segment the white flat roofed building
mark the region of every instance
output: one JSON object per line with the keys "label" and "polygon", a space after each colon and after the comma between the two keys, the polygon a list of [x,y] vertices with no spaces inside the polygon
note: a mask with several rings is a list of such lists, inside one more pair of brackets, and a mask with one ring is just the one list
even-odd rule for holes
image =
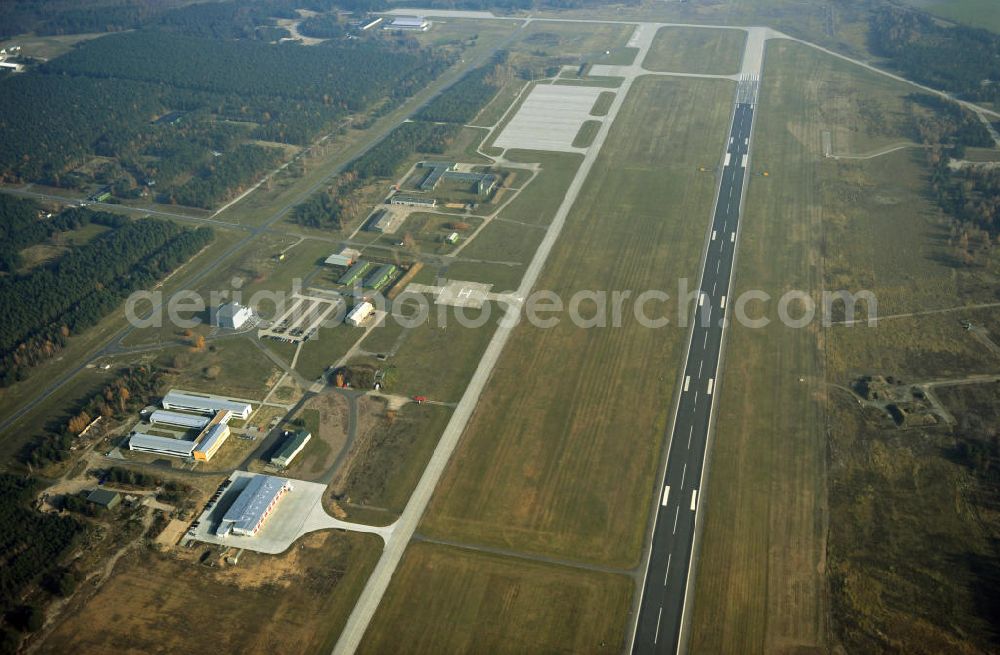
{"label": "white flat roofed building", "polygon": [[235,418],[246,419],[252,411],[252,406],[248,403],[214,396],[195,394],[171,389],[163,398],[162,405],[164,409],[188,411],[203,414],[214,414],[220,411],[230,411]]}
{"label": "white flat roofed building", "polygon": [[215,322],[218,327],[233,329],[239,329],[248,321],[252,318],[253,314],[251,309],[236,302],[232,302],[219,307],[215,315]]}
{"label": "white flat roofed building", "polygon": [[163,424],[191,429],[202,429],[212,420],[206,416],[201,416],[165,410],[154,410],[149,417],[150,424]]}
{"label": "white flat roofed building", "polygon": [[129,439],[129,449],[133,451],[144,452],[175,457],[191,457],[196,445],[194,441],[159,436],[141,432],[133,432]]}
{"label": "white flat roofed building", "polygon": [[431,27],[431,22],[427,19],[423,17],[411,16],[397,16],[390,22],[384,25],[384,29],[395,30],[413,30],[426,31]]}
{"label": "white flat roofed building", "polygon": [[293,487],[288,479],[264,475],[255,475],[250,481],[224,515],[216,531],[216,535],[224,537],[230,534],[245,536],[255,536],[282,496]]}
{"label": "white flat roofed building", "polygon": [[346,321],[347,323],[356,327],[361,325],[366,319],[374,313],[374,306],[369,301],[365,301],[355,306],[346,317]]}

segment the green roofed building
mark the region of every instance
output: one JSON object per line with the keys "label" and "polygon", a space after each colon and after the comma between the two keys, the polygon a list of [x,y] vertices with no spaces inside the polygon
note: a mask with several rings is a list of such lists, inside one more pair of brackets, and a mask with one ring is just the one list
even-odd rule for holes
{"label": "green roofed building", "polygon": [[359,260],[338,279],[337,283],[341,285],[350,285],[355,283],[371,266],[371,262],[364,260]]}
{"label": "green roofed building", "polygon": [[391,280],[397,269],[395,265],[391,264],[387,264],[378,268],[365,279],[363,287],[377,290],[386,284]]}
{"label": "green roofed building", "polygon": [[121,501],[120,493],[106,489],[95,489],[87,493],[86,500],[97,505],[109,509],[114,509]]}
{"label": "green roofed building", "polygon": [[293,433],[286,433],[286,437],[284,442],[270,459],[271,464],[276,466],[287,467],[292,461],[303,449],[311,438],[311,433],[303,430],[299,430]]}

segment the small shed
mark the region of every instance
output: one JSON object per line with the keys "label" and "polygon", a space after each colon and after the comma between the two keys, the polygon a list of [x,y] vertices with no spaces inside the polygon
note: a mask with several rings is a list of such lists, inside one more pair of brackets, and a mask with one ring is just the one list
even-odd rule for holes
{"label": "small shed", "polygon": [[106,489],[93,489],[87,495],[85,500],[107,509],[112,509],[121,503],[121,497],[118,492]]}

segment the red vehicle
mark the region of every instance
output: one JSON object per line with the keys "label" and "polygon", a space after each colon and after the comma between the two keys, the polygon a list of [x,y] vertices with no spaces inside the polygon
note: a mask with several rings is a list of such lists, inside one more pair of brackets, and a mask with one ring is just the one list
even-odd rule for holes
{"label": "red vehicle", "polygon": [[413,396],[412,400],[416,402],[419,404],[421,404],[427,400],[426,396],[418,395],[417,396]]}

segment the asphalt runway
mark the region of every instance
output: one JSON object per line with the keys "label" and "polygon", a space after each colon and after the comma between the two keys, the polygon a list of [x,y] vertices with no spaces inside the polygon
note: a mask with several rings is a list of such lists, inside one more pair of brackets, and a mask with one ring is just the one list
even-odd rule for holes
{"label": "asphalt runway", "polygon": [[684,368],[683,382],[671,436],[665,477],[660,486],[650,554],[644,580],[632,652],[638,654],[679,652],[687,587],[692,557],[702,472],[707,450],[713,404],[723,339],[723,320],[728,317],[731,274],[738,241],[738,229],[756,92],[756,79],[740,82],[731,127],[702,275],[701,291],[691,318],[694,323]]}

